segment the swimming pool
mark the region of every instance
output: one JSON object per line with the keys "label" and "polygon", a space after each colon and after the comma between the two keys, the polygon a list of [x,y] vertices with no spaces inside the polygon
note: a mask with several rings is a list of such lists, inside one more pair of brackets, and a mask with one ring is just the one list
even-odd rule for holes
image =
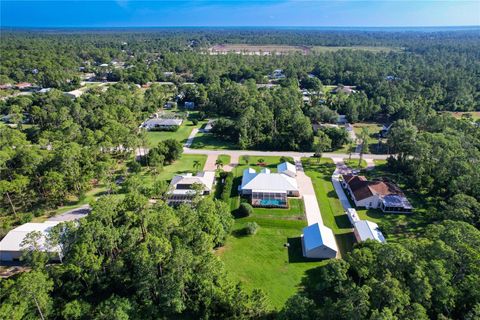
{"label": "swimming pool", "polygon": [[285,204],[285,202],[281,200],[275,199],[263,199],[261,200],[260,201],[260,205],[265,206],[284,206]]}

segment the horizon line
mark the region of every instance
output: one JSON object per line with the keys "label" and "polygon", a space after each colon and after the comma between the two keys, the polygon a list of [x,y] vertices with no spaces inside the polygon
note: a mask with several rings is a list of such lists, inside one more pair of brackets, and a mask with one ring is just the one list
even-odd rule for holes
{"label": "horizon line", "polygon": [[54,26],[10,26],[6,25],[4,26],[0,25],[0,28],[10,28],[12,29],[19,28],[23,29],[28,28],[35,28],[39,29],[48,28],[116,28],[480,28],[480,24],[478,25],[427,25],[405,26],[400,25],[378,26],[343,25],[340,26],[328,25],[308,26],[304,25],[274,25],[270,26],[256,25],[206,25],[161,25],[143,26],[139,25],[131,26],[83,26],[85,25],[77,26],[68,26],[64,25]]}

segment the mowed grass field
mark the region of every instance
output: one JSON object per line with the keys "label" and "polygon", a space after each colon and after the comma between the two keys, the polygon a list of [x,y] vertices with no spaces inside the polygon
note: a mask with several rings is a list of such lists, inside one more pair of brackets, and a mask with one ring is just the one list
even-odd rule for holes
{"label": "mowed grass field", "polygon": [[237,145],[233,143],[216,137],[213,134],[200,132],[195,135],[191,148],[198,149],[203,149],[216,150],[221,149],[228,150],[232,150],[239,149]]}
{"label": "mowed grass field", "polygon": [[360,50],[374,52],[390,52],[394,51],[397,52],[401,51],[401,48],[390,47],[378,46],[315,46],[311,48],[312,53],[313,52],[320,53],[328,52],[332,52],[342,50]]}
{"label": "mowed grass field", "polygon": [[[167,180],[171,180],[175,174],[181,174],[190,172],[194,173],[199,170],[202,170],[205,164],[207,157],[206,155],[187,154],[183,154],[181,158],[169,165],[165,165],[161,171],[157,172],[153,170],[144,169],[141,174],[145,184],[153,183],[154,179]],[[199,163],[198,170],[194,165],[197,160]]]}
{"label": "mowed grass field", "polygon": [[297,52],[306,54],[311,53],[319,53],[332,52],[340,50],[360,50],[374,52],[390,52],[394,51],[398,52],[403,49],[396,47],[374,46],[305,46],[283,45],[266,44],[262,45],[238,44],[222,44],[220,45],[216,45],[210,48],[210,52],[234,52],[257,53],[273,52],[282,53],[297,53]]}
{"label": "mowed grass field", "polygon": [[164,131],[149,131],[145,134],[147,134],[147,142],[149,147],[154,147],[161,141],[168,139],[175,139],[179,141],[183,144],[186,142],[190,134],[194,128],[198,127],[198,124],[196,127],[190,120],[186,120],[179,128],[176,132]]}
{"label": "mowed grass field", "polygon": [[462,112],[451,112],[445,111],[445,113],[447,113],[451,115],[456,118],[467,118],[471,117],[474,120],[476,120],[480,119],[480,111]]}
{"label": "mowed grass field", "polygon": [[[304,214],[303,199],[290,199],[288,209],[264,208],[255,208],[251,217],[237,218],[234,225],[234,230],[227,240],[225,245],[216,252],[224,263],[231,276],[234,280],[239,281],[249,290],[262,289],[265,293],[272,308],[280,309],[289,297],[295,294],[301,286],[301,283],[307,272],[327,263],[326,261],[308,260],[302,257],[301,241],[300,237],[303,228],[307,225]],[[277,164],[280,163],[280,157],[258,157],[250,156],[248,166],[244,157],[239,158],[240,166],[234,170],[235,178],[231,196],[231,207],[234,211],[240,203],[237,188],[240,182],[243,169],[250,167],[258,170],[264,167],[258,165],[260,159],[265,160],[265,166],[275,172]],[[255,222],[260,226],[255,235],[246,235],[244,230],[247,222]],[[285,247],[285,243],[289,243],[289,248]]]}

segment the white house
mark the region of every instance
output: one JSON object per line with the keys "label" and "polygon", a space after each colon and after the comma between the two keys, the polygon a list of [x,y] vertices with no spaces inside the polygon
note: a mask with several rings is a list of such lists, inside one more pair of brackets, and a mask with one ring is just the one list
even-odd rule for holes
{"label": "white house", "polygon": [[196,185],[201,186],[203,190],[201,195],[208,195],[213,191],[213,187],[215,179],[215,171],[202,171],[193,176],[191,173],[180,175],[175,175],[172,179],[170,185],[170,189],[168,198],[167,203],[171,205],[176,205],[182,203],[186,203],[190,202],[195,195],[196,191],[193,186]]}
{"label": "white house", "polygon": [[363,176],[349,174],[347,175],[342,175],[342,185],[350,195],[352,199],[357,207],[373,208],[377,208],[387,213],[405,213],[410,212],[414,209],[402,191],[393,183],[385,181],[369,181]]}
{"label": "white house", "polygon": [[143,123],[142,127],[146,128],[148,130],[156,130],[154,129],[167,130],[172,129],[176,127],[178,127],[183,123],[183,119],[175,119],[155,118],[151,118],[153,119],[149,119]]}
{"label": "white house", "polygon": [[317,258],[322,259],[335,258],[339,250],[336,243],[334,235],[331,229],[325,226],[317,223],[311,225],[304,228],[302,236],[302,244],[303,256],[310,258]]}
{"label": "white house", "polygon": [[47,246],[46,239],[48,234],[52,228],[62,221],[47,221],[42,223],[26,223],[10,231],[0,242],[0,261],[12,262],[13,261],[19,261],[24,251],[22,250],[29,249],[21,245],[27,234],[34,232],[40,232],[42,235],[38,243],[40,250],[51,253],[55,253],[53,260],[58,260],[58,253],[60,252],[60,248],[56,246],[54,247]]}
{"label": "white house", "polygon": [[278,173],[273,173],[267,168],[262,169],[258,174],[253,168],[248,168],[243,171],[242,182],[239,188],[240,194],[249,198],[250,202],[253,206],[264,207],[288,207],[288,202],[287,197],[296,197],[300,196],[296,178],[296,170],[294,165],[285,163],[282,163],[277,166]]}
{"label": "white house", "polygon": [[366,220],[355,221],[354,226],[354,234],[357,241],[360,242],[368,240],[368,239],[377,241],[381,243],[385,243],[386,241],[384,237],[377,224],[373,222]]}

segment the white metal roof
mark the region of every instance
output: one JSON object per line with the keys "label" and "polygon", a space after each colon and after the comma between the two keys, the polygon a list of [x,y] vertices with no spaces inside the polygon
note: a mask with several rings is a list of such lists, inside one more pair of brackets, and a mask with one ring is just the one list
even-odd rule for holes
{"label": "white metal roof", "polygon": [[285,173],[291,175],[296,175],[297,170],[295,165],[289,162],[282,162],[284,163],[280,163],[277,167],[278,172],[281,173]]}
{"label": "white metal roof", "polygon": [[27,223],[20,226],[8,232],[6,236],[0,241],[0,251],[19,251],[23,249],[21,244],[27,234],[31,232],[37,231],[42,232],[44,236],[40,239],[39,244],[41,249],[45,250],[44,246],[45,244],[45,237],[48,233],[50,229],[62,221],[47,221],[42,223]]}
{"label": "white metal roof", "polygon": [[[179,183],[184,184],[189,184],[198,183],[203,185],[208,192],[212,190],[215,178],[215,171],[202,171],[193,176],[191,172],[186,174],[180,175],[175,175],[172,179],[170,185],[174,187]],[[172,192],[178,194],[182,193],[187,193],[192,190],[183,189],[181,190],[175,190]]]}
{"label": "white metal roof", "polygon": [[282,173],[270,173],[269,170],[264,172],[256,173],[255,169],[249,168],[244,170],[242,179],[241,190],[248,190],[266,192],[277,192],[298,191],[298,187],[296,179]]}
{"label": "white metal roof", "polygon": [[325,246],[334,250],[338,252],[338,248],[335,239],[334,235],[331,229],[319,223],[315,223],[315,224],[308,226],[303,229],[304,247],[307,252],[315,249],[322,246]]}
{"label": "white metal roof", "polygon": [[360,241],[364,241],[368,239],[374,240],[378,241],[382,243],[385,243],[386,241],[382,233],[379,229],[378,225],[376,223],[366,220],[361,220],[354,223],[354,227],[357,232]]}
{"label": "white metal roof", "polygon": [[146,127],[165,126],[179,126],[182,124],[183,120],[181,119],[173,119],[157,118],[153,118],[153,119],[146,120],[144,124]]}

